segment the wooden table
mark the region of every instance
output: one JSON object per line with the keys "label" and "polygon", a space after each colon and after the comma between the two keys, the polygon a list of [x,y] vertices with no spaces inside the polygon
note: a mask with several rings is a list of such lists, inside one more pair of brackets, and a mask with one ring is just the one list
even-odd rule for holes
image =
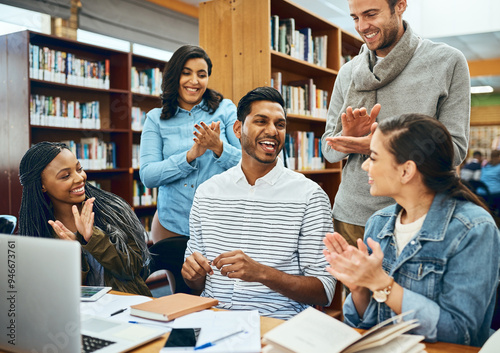
{"label": "wooden table", "polygon": [[[440,342],[434,343],[425,343],[426,347],[426,351],[429,353],[478,353],[481,348]],[[136,349],[130,352],[139,353],[158,353],[164,345],[169,334],[168,332],[160,338]],[[261,338],[266,333],[284,322],[284,320],[266,317],[260,317],[261,327]],[[111,291],[112,294],[125,294],[120,292]],[[357,330],[361,332],[363,330]]]}
{"label": "wooden table", "polygon": [[[440,342],[434,343],[425,343],[426,347],[426,351],[429,353],[443,353],[447,352],[454,353],[477,353],[481,348]],[[168,336],[168,333],[160,338],[148,344],[134,350],[131,352],[138,353],[158,353],[164,345]],[[265,317],[261,317],[261,337],[267,332],[284,322],[283,320]]]}

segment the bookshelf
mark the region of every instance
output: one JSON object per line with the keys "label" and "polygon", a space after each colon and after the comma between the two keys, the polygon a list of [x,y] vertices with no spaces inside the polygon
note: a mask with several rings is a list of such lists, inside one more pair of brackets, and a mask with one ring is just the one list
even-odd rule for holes
{"label": "bookshelf", "polygon": [[[2,129],[0,147],[2,151],[2,161],[0,165],[0,192],[6,196],[0,207],[0,214],[10,214],[18,216],[22,191],[18,176],[18,166],[23,155],[32,144],[44,141],[73,141],[77,143],[84,141],[94,142],[94,145],[80,146],[77,151],[96,150],[94,158],[104,158],[104,161],[87,160],[86,172],[89,180],[94,182],[104,189],[120,196],[133,206],[139,217],[153,216],[156,207],[152,202],[153,197],[147,198],[149,205],[139,202],[134,205],[134,184],[139,180],[138,169],[138,160],[132,161],[134,146],[140,143],[141,119],[132,127],[132,106],[144,113],[160,105],[157,90],[132,90],[132,67],[139,73],[156,71],[156,80],[160,80],[165,63],[161,61],[123,52],[29,31],[23,31],[0,36],[0,106],[3,112],[0,116],[0,123],[9,129]],[[78,158],[85,158],[85,154]]]}
{"label": "bookshelf", "polygon": [[[327,92],[327,102],[329,102],[335,79],[345,57],[356,56],[363,42],[359,38],[288,0],[215,0],[200,3],[199,22],[200,44],[208,53],[213,63],[213,72],[209,85],[237,103],[242,96],[255,87],[272,85],[272,78],[277,72],[281,73],[281,80],[284,85],[301,81],[313,80],[316,88]],[[293,18],[296,30],[310,28],[313,37],[326,36],[326,67],[305,60],[296,55],[293,57],[277,49],[274,45],[272,21],[275,16],[280,20]],[[288,111],[287,132],[302,131],[313,131],[316,137],[321,137],[324,132],[326,121],[324,114],[313,114]],[[333,202],[341,177],[341,162],[335,163],[325,162],[325,169],[300,171],[321,185]],[[217,37],[212,33],[221,33]]]}
{"label": "bookshelf", "polygon": [[[281,72],[281,80],[284,85],[299,81],[313,80],[317,88],[327,92],[327,102],[329,103],[334,83],[338,72],[346,57],[357,55],[362,44],[360,39],[288,0],[215,0],[200,3],[199,22],[200,44],[208,53],[213,63],[213,72],[209,85],[237,103],[242,96],[255,87],[275,85],[271,78]],[[326,36],[326,67],[287,54],[275,49],[272,31],[272,16],[282,19],[294,18],[295,29],[311,28],[312,36]],[[325,169],[299,171],[318,183],[327,193],[332,203],[340,183],[342,162],[334,163],[325,162]],[[293,111],[287,113],[287,132],[302,131],[313,131],[315,136],[321,137],[325,131],[326,118],[310,112],[302,114]],[[342,286],[338,283],[336,294],[330,307],[323,310],[331,315],[340,318],[342,303]]]}

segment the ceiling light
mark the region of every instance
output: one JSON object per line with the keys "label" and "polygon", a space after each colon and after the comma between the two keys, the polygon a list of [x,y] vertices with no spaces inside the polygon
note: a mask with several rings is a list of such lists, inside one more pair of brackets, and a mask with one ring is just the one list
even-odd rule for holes
{"label": "ceiling light", "polygon": [[485,93],[490,93],[494,91],[493,87],[489,86],[474,86],[472,87],[471,88],[471,92],[472,94]]}

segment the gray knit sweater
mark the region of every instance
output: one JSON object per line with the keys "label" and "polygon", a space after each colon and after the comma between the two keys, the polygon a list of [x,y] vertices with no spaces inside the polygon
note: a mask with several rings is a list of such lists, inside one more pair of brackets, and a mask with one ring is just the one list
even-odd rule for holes
{"label": "gray knit sweater", "polygon": [[[453,139],[455,156],[454,164],[459,165],[466,156],[468,145],[470,118],[470,80],[466,59],[460,51],[445,44],[433,42],[429,40],[421,40],[413,56],[400,74],[390,83],[376,91],[376,102],[381,104],[381,110],[376,121],[381,121],[389,117],[407,113],[422,113],[436,118],[446,126]],[[329,108],[325,133],[322,138],[323,154],[328,161],[336,162],[349,157],[342,173],[342,181],[336,195],[333,210],[333,217],[337,220],[347,223],[364,226],[369,217],[376,211],[394,203],[393,199],[382,197],[374,197],[370,195],[367,173],[360,168],[367,156],[359,154],[345,154],[334,150],[324,142],[326,137],[339,136],[342,132],[341,115],[351,103],[345,101],[352,79],[352,67],[358,57],[342,66],[336,79]],[[367,107],[368,112],[373,107]],[[391,58],[387,57],[383,61]]]}

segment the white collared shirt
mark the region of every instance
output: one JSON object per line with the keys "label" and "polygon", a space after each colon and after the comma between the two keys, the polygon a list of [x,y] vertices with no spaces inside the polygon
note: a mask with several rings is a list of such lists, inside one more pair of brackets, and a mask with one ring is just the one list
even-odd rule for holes
{"label": "white collared shirt", "polygon": [[[186,257],[197,251],[211,261],[222,253],[239,249],[258,262],[292,275],[303,275],[316,277],[323,283],[329,303],[333,297],[336,281],[325,269],[327,263],[322,253],[324,247],[322,240],[325,234],[333,231],[330,203],[327,195],[316,183],[300,174],[284,167],[279,159],[277,165],[266,175],[256,180],[255,185],[249,184],[241,168],[241,163],[225,172],[213,177],[201,185],[196,192],[190,217],[190,239],[187,246]],[[247,282],[222,276],[216,268],[212,276],[207,275],[203,296],[213,297],[219,300],[219,307],[227,309],[258,310],[261,315],[287,319],[308,307],[306,304],[296,302],[257,282]]]}

